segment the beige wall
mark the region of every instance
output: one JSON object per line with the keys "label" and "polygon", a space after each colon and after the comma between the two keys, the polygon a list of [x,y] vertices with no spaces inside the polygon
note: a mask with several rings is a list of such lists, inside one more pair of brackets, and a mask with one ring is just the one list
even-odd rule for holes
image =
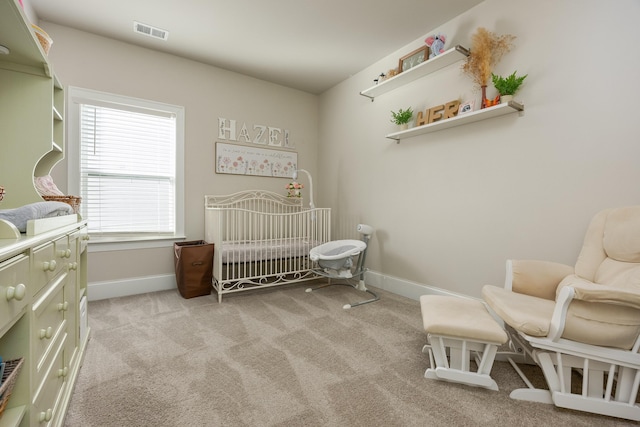
{"label": "beige wall", "polygon": [[527,106],[523,116],[513,115],[404,140],[399,145],[383,136],[395,130],[390,121],[390,111],[412,106],[416,111],[455,99],[481,98],[468,77],[460,73],[458,64],[371,101],[357,94],[372,85],[375,76],[396,66],[398,58],[422,44],[424,36],[323,94],[320,103],[320,156],[318,180],[323,189],[320,204],[334,208],[334,221],[345,235],[359,220],[378,228],[367,261],[373,271],[478,297],[482,284],[503,284],[505,258],[539,258],[574,264],[589,219],[602,208],[640,203],[640,128],[636,104],[640,90],[640,57],[638,53],[640,3],[635,0],[618,1],[616,5],[594,0],[531,1],[521,0],[488,0],[467,13],[424,35],[442,32],[448,36],[447,48],[459,43],[469,47],[471,34],[481,25],[494,32],[516,34],[515,47],[496,67],[497,74],[530,74],[517,97]]}
{"label": "beige wall", "polygon": [[[334,237],[351,236],[356,223],[367,222],[377,229],[367,261],[369,267],[379,273],[478,297],[483,283],[501,284],[506,258],[539,258],[574,264],[589,218],[603,208],[640,203],[640,179],[637,108],[640,61],[635,44],[640,38],[640,4],[634,0],[622,0],[613,8],[604,2],[572,0],[532,2],[524,0],[489,0],[439,28],[425,29],[425,35],[443,31],[448,37],[447,47],[457,44],[469,45],[471,35],[478,26],[517,36],[515,49],[505,56],[495,71],[501,75],[516,71],[530,74],[517,98],[526,104],[524,116],[513,115],[409,139],[397,144],[383,136],[394,130],[389,111],[411,106],[418,110],[458,98],[479,100],[479,95],[457,64],[372,101],[358,95],[378,74],[395,66],[398,58],[422,44],[423,36],[318,97],[256,80],[205,65],[121,43],[45,22],[41,24],[55,40],[50,56],[62,83],[186,106],[187,238],[200,239],[203,233],[202,195],[212,193],[225,193],[247,188],[279,190],[286,180],[215,175],[212,168],[217,116],[289,128],[297,141],[300,166],[313,172],[317,205],[334,208]],[[89,282],[172,273],[171,252],[165,249],[91,254]],[[66,179],[66,164],[58,167],[53,175]]]}
{"label": "beige wall", "polygon": [[[202,239],[204,234],[203,213],[203,195],[208,194],[229,194],[240,190],[258,188],[285,194],[284,186],[289,180],[282,178],[262,178],[214,174],[214,158],[218,116],[237,120],[239,125],[245,121],[250,128],[256,123],[290,130],[290,139],[295,144],[300,167],[315,173],[316,161],[318,106],[317,96],[265,82],[196,62],[123,43],[42,21],[42,26],[54,40],[50,55],[56,74],[65,86],[74,86],[184,106],[186,114],[185,149],[185,166],[186,231],[188,240]],[[172,248],[161,249],[90,253],[89,283],[174,273]],[[56,166],[53,175],[60,187],[66,190],[67,161]]]}

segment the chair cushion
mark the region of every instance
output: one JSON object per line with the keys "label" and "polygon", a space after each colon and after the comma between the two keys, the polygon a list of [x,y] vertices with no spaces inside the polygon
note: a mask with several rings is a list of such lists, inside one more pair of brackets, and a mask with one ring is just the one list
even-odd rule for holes
{"label": "chair cushion", "polygon": [[628,289],[636,289],[640,290],[640,264],[617,261],[611,258],[608,258],[602,262],[595,276],[594,281],[596,283],[612,287]]}
{"label": "chair cushion", "polygon": [[575,273],[581,277],[591,281],[595,281],[595,275],[601,263],[608,257],[603,247],[602,239],[608,214],[611,210],[605,210],[595,215],[588,226],[581,250],[575,265]]}
{"label": "chair cushion", "polygon": [[603,247],[608,257],[618,261],[630,263],[640,263],[640,240],[638,237],[640,234],[640,207],[636,206],[611,210],[607,218],[604,230],[603,241]]}
{"label": "chair cushion", "polygon": [[599,346],[619,348],[628,350],[632,348],[640,331],[640,321],[637,310],[627,307],[601,303],[596,303],[574,300],[568,312],[562,338]]}
{"label": "chair cushion", "polygon": [[577,275],[590,281],[607,284],[620,272],[629,268],[629,264],[640,264],[640,241],[637,237],[640,233],[640,206],[633,206],[602,211],[594,216],[587,230],[582,248],[575,266],[575,271]]}
{"label": "chair cushion", "polygon": [[[640,331],[640,312],[637,308],[640,298],[638,291],[624,299],[630,306],[620,305],[620,303],[596,302],[595,301],[606,301],[609,294],[613,302],[615,298],[615,289],[608,286],[592,283],[574,275],[569,275],[558,285],[558,292],[566,286],[575,286],[577,294],[583,289],[596,292],[592,295],[587,295],[592,301],[573,300],[568,311],[564,331],[562,337],[568,339],[594,345],[628,349],[632,348]],[[602,287],[602,291],[597,289]]]}
{"label": "chair cushion", "polygon": [[530,336],[543,337],[548,334],[551,319],[556,302],[547,299],[516,293],[495,286],[485,285],[482,290],[482,296],[486,303],[509,325],[518,331],[522,332]]}
{"label": "chair cushion", "polygon": [[554,262],[534,260],[511,260],[512,278],[512,291],[518,293],[529,295],[550,300],[555,300],[557,287],[563,278],[574,272],[573,267]]}

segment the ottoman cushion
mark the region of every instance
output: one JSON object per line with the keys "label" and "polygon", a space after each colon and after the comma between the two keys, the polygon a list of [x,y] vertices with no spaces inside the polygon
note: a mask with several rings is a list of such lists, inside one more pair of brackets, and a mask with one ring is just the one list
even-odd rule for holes
{"label": "ottoman cushion", "polygon": [[420,299],[424,328],[427,333],[458,338],[476,340],[482,342],[504,344],[508,339],[506,333],[489,313],[481,301],[451,296],[429,295],[422,295]]}

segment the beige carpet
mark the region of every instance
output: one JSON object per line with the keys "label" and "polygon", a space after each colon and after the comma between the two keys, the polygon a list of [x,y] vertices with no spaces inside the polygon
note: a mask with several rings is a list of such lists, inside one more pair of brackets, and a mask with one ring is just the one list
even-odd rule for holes
{"label": "beige carpet", "polygon": [[380,302],[343,310],[343,304],[361,299],[364,294],[341,285],[306,294],[305,286],[298,285],[229,296],[219,305],[214,295],[185,300],[175,290],[93,302],[88,305],[92,335],[66,420],[67,427],[146,426],[563,426],[611,426],[638,425],[623,420],[560,409],[548,405],[510,400],[509,391],[525,386],[507,363],[497,361],[492,373],[500,388],[499,392],[425,379],[423,375],[429,358],[420,352],[427,339],[422,328],[419,302],[382,291]]}

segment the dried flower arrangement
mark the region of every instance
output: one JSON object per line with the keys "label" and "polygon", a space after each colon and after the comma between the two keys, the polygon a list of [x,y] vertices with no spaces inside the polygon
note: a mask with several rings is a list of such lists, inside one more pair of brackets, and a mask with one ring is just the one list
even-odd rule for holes
{"label": "dried flower arrangement", "polygon": [[470,53],[462,67],[463,72],[471,77],[474,82],[483,89],[482,99],[484,105],[484,100],[486,96],[485,89],[488,81],[491,76],[493,68],[500,60],[504,54],[510,51],[513,46],[513,41],[516,37],[512,35],[498,35],[480,26],[472,36],[472,43]]}

